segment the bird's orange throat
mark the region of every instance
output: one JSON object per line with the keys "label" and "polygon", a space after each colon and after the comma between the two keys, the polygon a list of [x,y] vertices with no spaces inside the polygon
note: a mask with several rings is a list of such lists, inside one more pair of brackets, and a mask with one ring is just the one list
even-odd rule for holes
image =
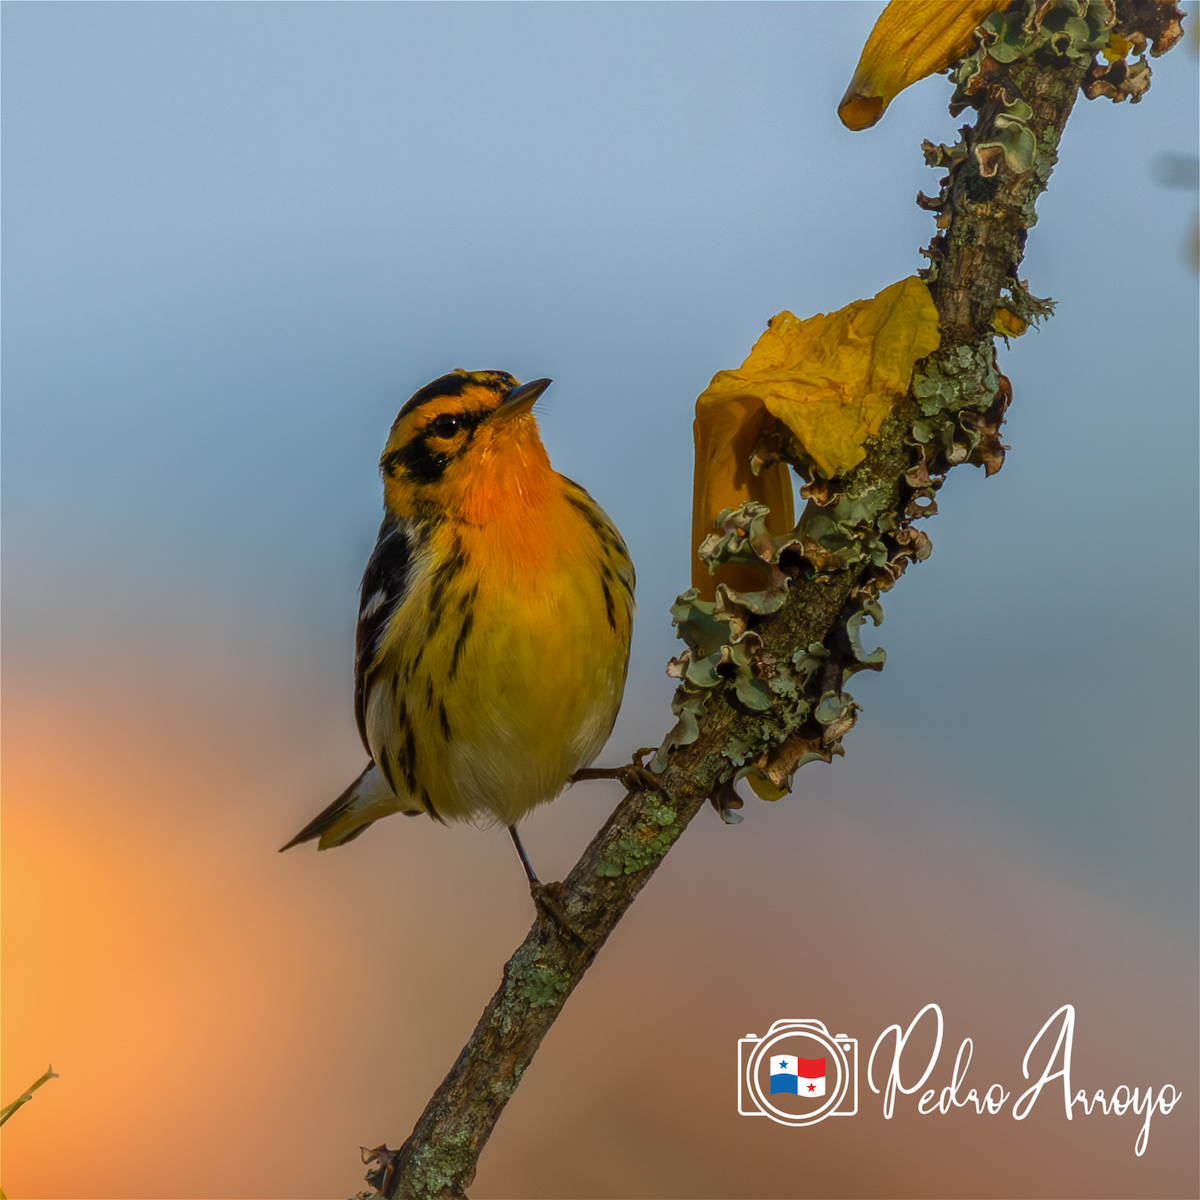
{"label": "bird's orange throat", "polygon": [[552,468],[531,412],[517,412],[481,424],[470,444],[459,453],[436,482],[416,485],[404,478],[384,474],[386,505],[392,513],[454,526],[460,543],[472,555],[482,555],[490,564],[488,570],[498,577],[514,572],[535,580],[539,571],[562,559],[563,549],[590,536],[585,518],[569,499],[568,482]]}
{"label": "bird's orange throat", "polygon": [[498,536],[512,536],[519,527],[538,522],[544,515],[545,508],[561,500],[562,479],[552,468],[532,415],[524,413],[481,430],[473,445],[462,457],[461,467],[451,483],[452,493],[446,497],[446,508],[460,523],[494,530]]}

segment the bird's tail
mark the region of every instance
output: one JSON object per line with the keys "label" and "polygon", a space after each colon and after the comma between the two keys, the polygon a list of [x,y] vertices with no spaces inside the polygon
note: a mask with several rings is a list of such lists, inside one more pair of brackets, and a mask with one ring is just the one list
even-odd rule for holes
{"label": "bird's tail", "polygon": [[372,761],[348,788],[286,844],[280,849],[281,853],[299,844],[319,838],[318,850],[323,850],[344,844],[359,836],[374,820],[406,809]]}

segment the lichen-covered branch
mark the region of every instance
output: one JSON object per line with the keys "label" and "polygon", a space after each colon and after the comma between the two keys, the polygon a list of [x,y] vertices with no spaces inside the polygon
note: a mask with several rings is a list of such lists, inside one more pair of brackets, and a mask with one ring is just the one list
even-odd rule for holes
{"label": "lichen-covered branch", "polygon": [[1144,0],[1064,0],[1027,0],[987,19],[983,45],[955,69],[953,111],[979,110],[957,146],[925,146],[930,163],[947,168],[939,196],[918,201],[938,216],[925,275],[940,315],[942,344],[916,371],[910,390],[866,445],[866,459],[840,477],[825,478],[786,433],[770,432],[755,453],[760,462],[787,460],[805,476],[807,506],[793,532],[779,539],[766,534],[760,505],[729,511],[702,551],[713,563],[746,562],[761,567],[763,591],[740,594],[720,585],[715,603],[685,592],[673,611],[687,649],[671,666],[680,683],[674,707],[679,722],[646,772],[630,771],[631,789],[555,893],[569,928],[549,919],[536,924],[504,968],[502,982],[458,1059],[401,1148],[364,1151],[372,1197],[460,1198],[473,1180],[479,1154],[547,1031],[614,928],[690,821],[710,799],[726,819],[737,820],[735,782],[747,773],[763,795],[782,795],[798,765],[837,754],[858,710],[845,687],[856,670],[881,668],[883,652],[864,653],[858,634],[864,620],[880,620],[879,597],[897,581],[908,563],[928,557],[931,542],[914,523],[936,511],[935,494],[950,467],[969,461],[994,474],[1004,462],[999,430],[1012,393],[995,366],[993,329],[1012,334],[1049,311],[1017,278],[1027,231],[1036,220],[1034,205],[1055,164],[1059,140],[1081,87],[1102,82],[1116,90],[1133,74],[1139,98],[1148,75],[1143,63],[1123,72],[1096,59],[1117,32],[1129,48],[1167,48],[1149,28],[1170,7]]}

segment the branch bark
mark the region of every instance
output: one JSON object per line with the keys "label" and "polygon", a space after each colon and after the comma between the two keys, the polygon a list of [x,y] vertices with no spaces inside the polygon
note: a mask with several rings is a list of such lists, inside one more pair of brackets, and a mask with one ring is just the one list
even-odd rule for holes
{"label": "branch bark", "polygon": [[[993,319],[1004,292],[1014,312],[1037,306],[1016,278],[1027,231],[1035,221],[1034,204],[1053,168],[1061,135],[1091,63],[1090,54],[1061,56],[1041,50],[1007,66],[998,88],[978,87],[971,102],[981,105],[975,128],[964,127],[959,148],[926,147],[932,162],[950,167],[939,198],[918,201],[939,214],[926,277],[941,317],[942,347],[917,370],[912,390],[868,445],[867,458],[842,480],[821,483],[851,498],[869,496],[888,559],[884,567],[865,558],[844,569],[828,571],[785,552],[780,564],[791,582],[780,610],[751,622],[762,643],[760,657],[791,661],[798,648],[824,646],[825,666],[806,683],[810,705],[798,710],[798,697],[778,696],[769,714],[751,712],[738,702],[732,686],[713,688],[693,742],[673,748],[652,787],[638,780],[593,840],[557,892],[571,931],[549,921],[536,923],[504,968],[502,981],[458,1059],[399,1150],[363,1151],[374,1191],[361,1196],[418,1197],[427,1200],[462,1197],[475,1176],[477,1160],[538,1047],[606,940],[688,824],[710,798],[720,808],[739,806],[731,788],[737,769],[727,747],[748,747],[741,761],[755,760],[774,777],[786,776],[809,754],[827,758],[853,720],[853,712],[836,731],[809,715],[815,696],[842,693],[842,684],[856,666],[847,621],[896,580],[908,560],[926,557],[929,542],[910,522],[933,509],[913,505],[917,497],[931,498],[949,466],[967,460],[997,471],[1004,455],[997,436],[1010,393],[994,369]],[[1015,95],[1031,109],[1024,122],[1034,139],[1032,166],[1017,170],[1003,155],[976,152],[1003,140],[1005,111]],[[948,386],[958,395],[942,415],[945,436],[921,438],[913,425],[930,416],[930,394]]]}

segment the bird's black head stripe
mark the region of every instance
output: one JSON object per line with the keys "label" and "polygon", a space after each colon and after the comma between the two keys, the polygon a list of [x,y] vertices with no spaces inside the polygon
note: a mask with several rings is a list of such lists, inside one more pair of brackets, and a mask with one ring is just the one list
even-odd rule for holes
{"label": "bird's black head stripe", "polygon": [[384,462],[384,470],[389,474],[394,474],[398,468],[404,468],[408,476],[416,482],[428,484],[437,482],[443,474],[450,460],[447,455],[432,452],[423,437],[418,436],[404,446],[388,455]]}
{"label": "bird's black head stripe", "polygon": [[442,397],[459,397],[470,380],[467,375],[455,372],[442,376],[421,388],[404,404],[398,415],[398,420],[430,400]]}
{"label": "bird's black head stripe", "polygon": [[[427,429],[387,456],[383,465],[384,471],[392,475],[398,467],[403,467],[411,480],[426,484],[436,483],[441,477],[450,461],[450,456],[434,449],[430,444],[430,438],[438,436]],[[490,410],[474,410],[454,414],[461,429],[466,429],[470,435],[490,414]]]}

